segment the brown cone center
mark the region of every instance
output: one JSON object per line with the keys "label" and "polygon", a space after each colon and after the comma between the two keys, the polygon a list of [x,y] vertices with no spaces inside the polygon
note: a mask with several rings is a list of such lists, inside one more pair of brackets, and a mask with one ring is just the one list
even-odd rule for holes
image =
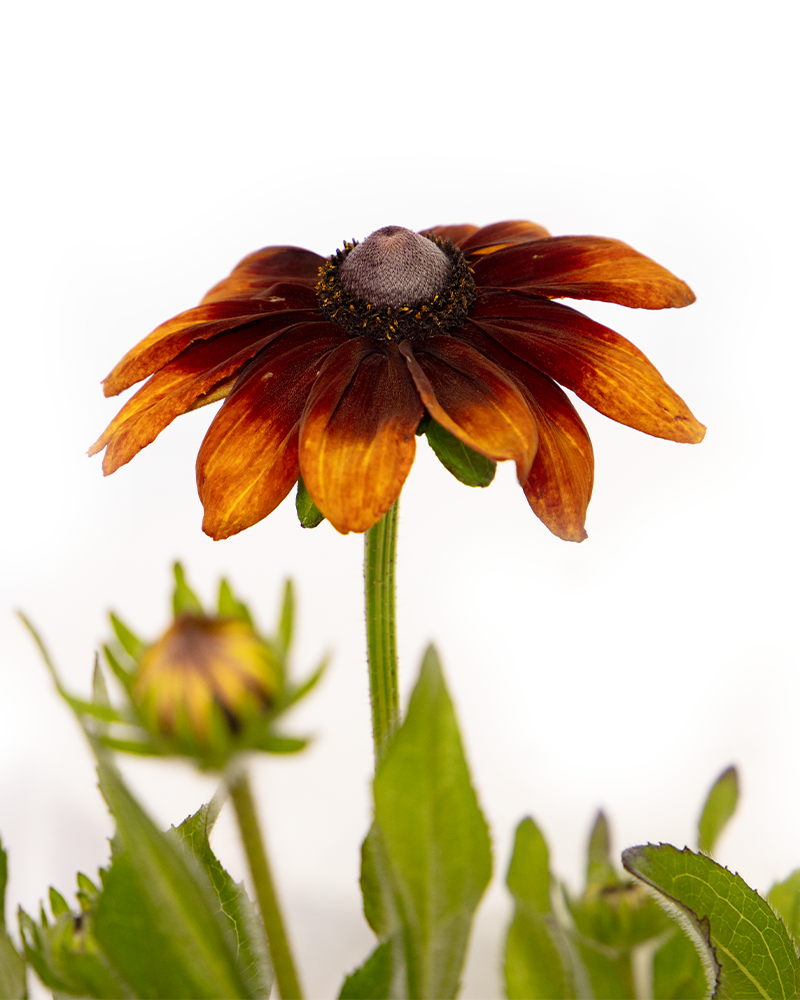
{"label": "brown cone center", "polygon": [[339,279],[346,292],[377,307],[390,307],[414,306],[431,300],[446,287],[452,268],[452,261],[435,243],[425,237],[399,226],[387,226],[376,231],[352,249],[339,268]]}

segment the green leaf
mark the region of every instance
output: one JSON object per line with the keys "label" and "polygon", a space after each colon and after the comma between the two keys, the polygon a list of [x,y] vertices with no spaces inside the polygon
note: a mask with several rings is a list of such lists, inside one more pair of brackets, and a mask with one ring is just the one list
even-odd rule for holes
{"label": "green leaf", "polygon": [[599,809],[589,840],[587,868],[587,886],[594,886],[617,885],[619,879],[610,859],[610,834],[607,820],[603,811]]}
{"label": "green leaf", "polygon": [[738,776],[735,766],[729,766],[719,777],[710,791],[699,820],[699,829],[698,844],[700,852],[711,855],[718,838],[735,811],[739,795]]}
{"label": "green leaf", "polygon": [[496,463],[470,448],[431,418],[428,423],[425,432],[430,445],[439,460],[450,473],[463,484],[473,487],[486,487],[493,481],[496,470]]}
{"label": "green leaf", "polygon": [[800,868],[787,878],[784,882],[775,884],[768,894],[768,901],[783,920],[789,932],[796,942],[800,941]]}
{"label": "green leaf", "polygon": [[137,660],[146,649],[146,645],[137,637],[130,630],[117,616],[111,613],[109,617],[116,637],[122,648],[132,659]]}
{"label": "green leaf", "polygon": [[173,610],[176,617],[183,613],[203,616],[205,612],[201,602],[186,581],[185,575],[181,564],[176,562],[174,566],[175,588],[173,594]]}
{"label": "green leaf", "polygon": [[95,935],[106,953],[140,998],[228,998],[252,996],[248,976],[244,975],[237,961],[238,946],[228,918],[219,908],[219,899],[209,890],[207,878],[170,836],[161,833],[129,794],[115,768],[101,754],[98,759],[100,788],[117,822],[117,833],[112,844],[112,864],[104,879],[95,919]]}
{"label": "green leaf", "polygon": [[708,985],[704,968],[700,956],[691,939],[680,926],[676,926],[674,931],[653,955],[653,1000],[694,1000],[708,995]]}
{"label": "green leaf", "polygon": [[0,840],[0,1000],[21,1000],[27,996],[27,989],[25,963],[18,953],[6,931],[5,908],[5,898],[8,876],[8,868],[7,855]]}
{"label": "green leaf", "polygon": [[285,660],[291,647],[293,637],[295,614],[295,604],[294,588],[291,580],[286,580],[275,639],[279,649],[280,659]]}
{"label": "green leaf", "polygon": [[515,901],[515,912],[507,937],[505,957],[505,979],[507,996],[512,1000],[546,1000],[550,998],[571,998],[577,996],[574,973],[575,957],[554,915],[551,902],[551,880],[547,844],[531,818],[525,818],[517,828],[514,850],[506,881]]}
{"label": "green leaf", "polygon": [[392,977],[392,941],[387,941],[378,946],[366,962],[346,978],[339,994],[339,1000],[388,1000],[391,995]]}
{"label": "green leaf", "polygon": [[238,944],[238,961],[247,976],[251,996],[268,997],[273,983],[273,974],[268,945],[263,925],[245,890],[243,883],[236,884],[213,853],[209,841],[209,834],[216,817],[209,805],[204,805],[178,827],[170,831],[200,865],[208,878],[209,885],[216,897],[220,908],[230,922]]}
{"label": "green leaf", "polygon": [[303,482],[302,477],[300,477],[297,484],[296,505],[297,515],[302,527],[307,528],[315,528],[325,520],[325,517],[319,509],[315,505]]}
{"label": "green leaf", "polygon": [[220,617],[238,619],[253,627],[253,622],[252,617],[246,605],[235,596],[227,580],[223,579],[220,582],[218,602],[218,613]]}
{"label": "green leaf", "polygon": [[452,704],[446,690],[437,654],[431,646],[426,653],[406,719],[388,747],[374,780],[375,826],[383,848],[392,895],[403,926],[410,997],[454,997],[457,991],[473,914],[491,877],[491,855],[488,830],[471,783]]}
{"label": "green leaf", "polygon": [[782,923],[765,901],[740,878],[705,855],[663,844],[632,847],[622,853],[623,864],[627,870],[658,891],[683,919],[684,925],[693,938],[705,965],[714,997],[725,998],[755,997],[776,998],[797,997],[800,992],[800,970],[793,943]]}

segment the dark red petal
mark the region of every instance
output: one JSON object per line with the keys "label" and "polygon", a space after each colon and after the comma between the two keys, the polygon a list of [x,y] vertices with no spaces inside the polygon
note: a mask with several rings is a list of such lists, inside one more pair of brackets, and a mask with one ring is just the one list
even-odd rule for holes
{"label": "dark red petal", "polygon": [[507,351],[471,323],[458,334],[514,377],[536,420],[539,446],[530,474],[522,486],[531,508],[550,530],[564,540],[580,542],[586,538],[585,521],[593,484],[594,462],[592,445],[585,426],[566,395],[552,380]]}
{"label": "dark red petal", "polygon": [[460,247],[462,243],[478,230],[478,227],[470,224],[457,225],[435,226],[419,231],[423,234],[431,232],[435,233],[443,239],[449,238],[453,244]]}
{"label": "dark red petal", "polygon": [[471,320],[511,352],[577,394],[588,403],[612,419],[654,436],[685,443],[699,443],[706,432],[684,402],[668,385],[642,352],[620,335],[566,306],[518,293],[506,293],[491,300],[485,297],[477,303],[471,314]]}
{"label": "dark red petal", "polygon": [[516,384],[503,373],[500,368],[469,345],[449,336],[432,336],[414,349],[406,340],[400,347],[425,407],[434,419],[471,448],[493,460],[515,460],[519,482],[524,482],[530,471],[537,449],[537,433],[534,419]]}
{"label": "dark red petal", "polygon": [[[174,358],[194,341],[209,338],[223,331],[278,314],[289,314],[288,320],[295,321],[307,318],[318,318],[316,297],[313,291],[297,285],[272,285],[263,299],[229,300],[194,307],[163,323],[125,355],[104,381],[105,396],[115,395],[156,371]],[[276,323],[280,324],[284,321],[278,315]]]}
{"label": "dark red petal", "polygon": [[227,396],[243,366],[272,340],[298,326],[293,321],[283,318],[284,326],[265,331],[263,320],[222,333],[207,341],[197,341],[157,372],[123,407],[89,451],[90,456],[106,448],[103,464],[104,474],[109,475],[128,462],[180,414]]}
{"label": "dark red petal", "polygon": [[480,256],[494,252],[507,246],[529,242],[536,239],[549,238],[550,234],[545,228],[533,223],[522,220],[515,220],[491,224],[480,228],[460,245],[462,250],[472,256]]}
{"label": "dark red petal", "polygon": [[588,236],[564,236],[506,248],[473,261],[473,269],[477,285],[520,289],[546,296],[608,301],[627,306],[654,309],[686,306],[696,299],[689,286],[664,268],[620,241]]}
{"label": "dark red petal", "polygon": [[342,343],[343,337],[331,323],[307,324],[292,336],[269,345],[245,371],[213,421],[200,449],[197,461],[198,491],[205,510],[203,530],[216,539],[230,536],[256,523],[265,517],[283,500],[297,480],[299,471],[298,444],[300,418],[310,390],[326,356]]}
{"label": "dark red petal", "polygon": [[305,285],[311,288],[315,287],[324,258],[310,251],[295,247],[267,247],[248,255],[235,267],[230,276],[224,279],[212,288],[203,299],[203,303],[218,301],[226,298],[247,296],[252,290],[267,287],[278,282],[287,282]]}
{"label": "dark red petal", "polygon": [[353,338],[329,356],[309,396],[303,418],[300,442],[300,460],[304,484],[315,503],[337,530],[343,533],[367,531],[387,512],[399,495],[412,465],[415,453],[415,432],[423,413],[422,403],[396,346],[388,343],[379,347],[364,338]]}

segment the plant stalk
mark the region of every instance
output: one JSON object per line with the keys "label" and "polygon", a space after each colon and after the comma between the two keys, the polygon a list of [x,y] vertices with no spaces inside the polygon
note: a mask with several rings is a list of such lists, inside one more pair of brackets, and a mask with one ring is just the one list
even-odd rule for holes
{"label": "plant stalk", "polygon": [[229,788],[264,925],[281,1000],[302,1000],[302,994],[279,906],[247,772],[244,768],[231,778]]}
{"label": "plant stalk", "polygon": [[380,763],[390,740],[398,726],[400,718],[397,673],[395,606],[395,571],[398,505],[397,501],[380,521],[365,533],[365,595],[368,659],[373,726],[373,736],[376,768]]}

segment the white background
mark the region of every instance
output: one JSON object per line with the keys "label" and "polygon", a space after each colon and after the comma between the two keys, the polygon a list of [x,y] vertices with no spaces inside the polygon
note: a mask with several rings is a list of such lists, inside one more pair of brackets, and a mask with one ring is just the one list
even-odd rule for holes
{"label": "white background", "polygon": [[[335,655],[324,685],[290,721],[318,740],[298,759],[261,759],[254,767],[264,822],[308,995],[331,996],[373,945],[360,911],[357,850],[369,821],[370,740],[361,589],[362,538],[299,529],[291,498],[268,519],[232,540],[214,543],[202,535],[192,467],[211,411],[183,416],[130,465],[106,480],[85,451],[118,409],[98,384],[123,353],[161,321],[194,304],[248,252],[267,244],[296,244],[324,254],[377,228],[529,218],[557,233],[620,237],[688,280],[699,300],[688,310],[655,313],[587,304],[585,311],[633,339],[709,427],[706,443],[692,447],[647,438],[579,405],[596,448],[597,476],[585,544],[559,542],[534,518],[506,465],[489,490],[469,490],[448,476],[423,442],[402,498],[399,549],[399,634],[404,704],[425,645],[434,638],[442,655],[475,781],[493,832],[496,879],[478,918],[463,996],[496,995],[499,941],[509,908],[503,884],[515,824],[532,813],[550,841],[553,867],[578,889],[588,832],[598,806],[611,816],[614,850],[650,840],[694,845],[696,817],[711,781],[732,761],[741,768],[740,811],[717,855],[762,891],[800,865],[800,807],[797,794],[796,508],[797,264],[795,10],[789,3],[655,2],[459,3],[75,2],[9,6],[2,26],[3,162],[3,393],[0,832],[11,855],[8,909],[35,908],[51,883],[71,897],[76,869],[93,875],[106,858],[110,824],[83,741],[11,609],[21,606],[39,626],[72,689],[87,693],[94,650],[107,636],[110,608],[152,639],[167,625],[171,560],[181,558],[194,585],[208,599],[225,573],[270,628],[285,575],[296,580],[301,615],[295,665],[303,673],[329,648]],[[159,823],[180,822],[215,786],[186,767],[138,762],[124,769]],[[244,871],[232,828],[223,813],[214,846],[239,878]]]}

